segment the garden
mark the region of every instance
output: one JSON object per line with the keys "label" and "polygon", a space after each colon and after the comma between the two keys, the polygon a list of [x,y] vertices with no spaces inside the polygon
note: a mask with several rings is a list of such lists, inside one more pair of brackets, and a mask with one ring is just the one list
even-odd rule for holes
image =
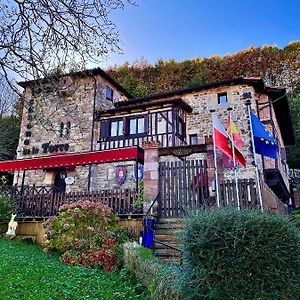
{"label": "garden", "polygon": [[0,295],[0,299],[4,300],[21,299],[43,300],[46,299],[105,299],[146,299],[145,289],[125,269],[114,272],[107,272],[102,270],[64,264],[60,262],[57,253],[51,252],[45,254],[40,246],[33,244],[27,244],[21,241],[8,240],[0,239],[0,280],[1,284]]}
{"label": "garden", "polygon": [[[135,236],[130,230],[119,225],[117,216],[103,204],[86,201],[61,206],[58,216],[49,218],[44,224],[46,232],[46,238],[43,247],[15,240],[0,239],[0,278],[1,282],[0,299],[173,299],[233,299],[238,300],[300,299],[300,250],[299,213],[294,214],[294,222],[287,218],[266,212],[230,209],[204,209],[196,211],[189,215],[181,237],[184,249],[183,266],[161,263],[153,254],[151,250],[142,247],[134,242]],[[7,199],[2,202],[2,218],[5,210],[11,212]]]}

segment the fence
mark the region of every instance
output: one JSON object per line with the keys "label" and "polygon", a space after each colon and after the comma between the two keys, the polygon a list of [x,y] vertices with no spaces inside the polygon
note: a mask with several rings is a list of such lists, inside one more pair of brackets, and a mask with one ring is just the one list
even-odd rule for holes
{"label": "fence", "polygon": [[[240,206],[241,209],[245,208],[250,209],[260,208],[259,197],[257,187],[254,179],[242,179],[238,181],[238,190]],[[220,206],[231,206],[236,207],[238,206],[237,197],[236,186],[235,181],[231,181],[227,180],[228,181],[220,181]]]}
{"label": "fence", "polygon": [[264,202],[264,208],[269,210],[275,213],[283,215],[287,215],[288,213],[288,208],[274,193],[267,185],[265,182],[262,182],[262,194]]}
{"label": "fence", "polygon": [[14,186],[8,192],[2,191],[2,194],[10,195],[11,198],[17,209],[18,217],[42,217],[53,216],[57,214],[60,206],[64,204],[70,204],[79,200],[90,201],[104,204],[111,208],[114,213],[121,214],[126,214],[139,212],[133,205],[133,203],[136,198],[136,191],[127,189],[121,190],[104,190],[89,192],[81,192],[59,193],[52,187],[23,186],[23,188]]}
{"label": "fence", "polygon": [[183,215],[186,211],[199,208],[207,202],[209,196],[208,189],[208,180],[206,162],[201,160],[190,160],[192,161],[174,162],[161,162],[159,165],[160,198],[158,202],[158,215],[161,217],[175,217]]}

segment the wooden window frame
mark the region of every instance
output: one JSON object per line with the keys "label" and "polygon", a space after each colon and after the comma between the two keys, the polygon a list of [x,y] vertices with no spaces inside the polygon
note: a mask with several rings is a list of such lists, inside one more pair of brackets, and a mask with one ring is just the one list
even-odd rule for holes
{"label": "wooden window frame", "polygon": [[[186,122],[185,124],[184,119],[177,114],[176,115],[176,120],[175,118],[176,126],[176,133],[175,131],[176,136],[182,139],[185,139],[186,135]],[[183,125],[182,126],[182,132],[180,132],[180,129],[179,124]]]}
{"label": "wooden window frame", "polygon": [[[142,137],[147,135],[148,134],[147,125],[148,124],[147,120],[148,116],[146,115],[142,115],[140,116],[128,117],[129,127],[127,136],[130,137]],[[139,119],[143,119],[144,132],[139,133],[138,130],[138,121]],[[132,120],[135,120],[135,133],[130,133],[131,128],[131,124],[130,126]]]}
{"label": "wooden window frame", "polygon": [[[228,103],[228,96],[227,92],[222,92],[224,93],[219,93],[217,94],[218,98],[218,105],[223,105]],[[225,96],[226,98],[226,102],[222,103],[221,102],[221,98]]]}
{"label": "wooden window frame", "polygon": [[[106,96],[106,100],[113,102],[114,91],[111,87],[107,85],[106,88],[106,94],[105,94]],[[110,95],[108,95],[108,90],[110,93]]]}
{"label": "wooden window frame", "polygon": [[[107,120],[101,120],[101,123],[100,128],[103,128],[103,126],[108,126],[108,129],[101,129],[101,131],[105,131],[105,134],[104,134],[100,132],[100,136],[101,138],[105,138],[107,140],[117,140],[126,138],[130,138],[143,137],[148,135],[148,115],[139,115],[141,116],[127,117],[120,117]],[[130,133],[130,121],[132,120],[136,120],[135,124],[136,128],[135,128],[137,131],[138,127],[138,119],[144,119],[144,132],[140,133]],[[122,135],[120,135],[112,136],[112,123],[116,122],[120,122],[121,121],[123,122],[123,126]],[[118,123],[118,127],[117,131],[119,131],[119,125]],[[103,124],[105,123],[106,125]]]}
{"label": "wooden window frame", "polygon": [[[189,137],[189,145],[197,145],[198,143],[198,135],[196,134],[190,134]],[[196,139],[196,143],[192,143],[192,139],[195,138]]]}
{"label": "wooden window frame", "polygon": [[[108,139],[113,140],[121,139],[124,138],[125,134],[124,135],[125,122],[124,118],[117,118],[109,120],[109,135]],[[112,123],[115,123],[113,122],[118,122],[117,133],[117,135],[116,136],[112,136]],[[122,122],[123,122],[123,125],[122,134],[119,135],[119,123]]]}

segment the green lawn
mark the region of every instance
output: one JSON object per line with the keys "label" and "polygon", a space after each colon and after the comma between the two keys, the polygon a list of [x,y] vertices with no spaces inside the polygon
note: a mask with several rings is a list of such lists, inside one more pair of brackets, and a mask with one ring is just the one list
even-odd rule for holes
{"label": "green lawn", "polygon": [[120,272],[112,273],[72,266],[60,263],[56,255],[42,252],[42,248],[36,245],[26,244],[19,241],[10,241],[0,239],[0,300],[13,299],[32,299],[36,300],[51,299],[68,299],[70,300],[81,299],[146,299],[145,295],[139,294],[145,290],[124,270]]}

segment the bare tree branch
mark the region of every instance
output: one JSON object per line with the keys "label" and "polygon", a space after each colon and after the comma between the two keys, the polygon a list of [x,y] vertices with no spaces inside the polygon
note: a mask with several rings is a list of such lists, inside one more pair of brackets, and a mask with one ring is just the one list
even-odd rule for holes
{"label": "bare tree branch", "polygon": [[115,25],[110,18],[111,11],[123,9],[126,3],[135,4],[130,0],[13,0],[15,1],[5,0],[0,2],[0,68],[5,78],[14,73],[25,79],[36,79],[47,76],[51,70],[60,65],[68,65],[71,61],[75,61],[81,69],[88,62],[98,62],[111,51],[120,51],[119,44],[119,35]]}

